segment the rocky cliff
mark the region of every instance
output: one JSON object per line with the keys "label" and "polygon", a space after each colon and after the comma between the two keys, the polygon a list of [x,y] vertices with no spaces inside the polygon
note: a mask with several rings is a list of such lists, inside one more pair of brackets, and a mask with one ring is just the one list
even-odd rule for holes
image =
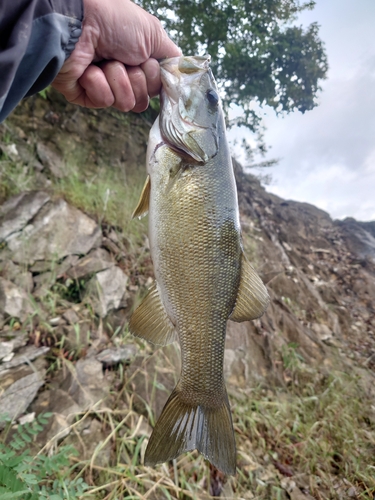
{"label": "rocky cliff", "polygon": [[[153,279],[145,226],[136,237],[113,221],[105,210],[109,196],[98,201],[105,207],[100,216],[84,204],[85,188],[75,204],[71,191],[64,192],[64,180],[73,175],[69,163],[73,157],[81,174],[81,182],[105,182],[102,172],[118,168],[128,184],[132,185],[132,179],[143,166],[148,126],[140,118],[79,110],[60,101],[36,98],[23,105],[0,129],[1,206],[0,211],[0,414],[6,413],[13,419],[21,418],[25,412],[51,410],[56,416],[47,433],[48,439],[69,435],[74,416],[80,412],[117,403],[111,391],[115,383],[113,367],[127,367],[127,391],[134,394],[134,408],[139,415],[147,415],[147,405],[159,413],[176,379],[179,360],[175,347],[161,350],[150,357],[151,349],[129,338],[126,332],[130,312]],[[375,222],[361,223],[351,219],[335,221],[325,212],[311,205],[282,199],[267,192],[255,177],[245,174],[239,164],[234,161],[245,251],[271,292],[271,304],[262,319],[240,324],[229,322],[225,357],[225,371],[231,394],[237,397],[254,387],[285,388],[297,381],[291,359],[302,363],[310,375],[324,377],[335,370],[355,374],[362,379],[363,395],[375,403]],[[281,488],[288,498],[308,498],[314,489],[295,485]],[[366,413],[374,441],[374,411],[367,407]],[[160,377],[157,386],[148,383],[156,371]],[[139,436],[147,436],[150,428],[139,426]],[[341,479],[340,491],[347,492],[352,486],[362,491],[359,485],[344,487]],[[279,468],[280,477],[294,476]],[[126,201],[121,195],[117,207]],[[93,442],[102,431],[96,429]],[[108,448],[105,463],[111,459]],[[140,132],[134,136],[134,125]],[[64,363],[69,363],[68,374]]]}

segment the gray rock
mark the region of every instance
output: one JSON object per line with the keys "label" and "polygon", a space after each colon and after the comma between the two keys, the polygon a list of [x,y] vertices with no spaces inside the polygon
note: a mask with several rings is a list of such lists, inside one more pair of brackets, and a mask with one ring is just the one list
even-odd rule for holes
{"label": "gray rock", "polygon": [[27,143],[22,141],[23,142],[18,142],[17,147],[17,148],[19,155],[19,159],[22,163],[27,165],[30,166],[35,160],[36,162],[35,153],[32,146],[31,145]]}
{"label": "gray rock", "polygon": [[[0,415],[5,415],[12,419],[16,419],[24,412],[34,399],[39,389],[44,383],[44,373],[35,372],[20,379],[13,383],[0,397]],[[0,428],[4,427],[4,422],[0,422]]]}
{"label": "gray rock", "polygon": [[38,142],[37,145],[37,153],[39,158],[41,162],[54,176],[58,178],[62,178],[67,175],[67,171],[65,166],[60,156],[54,151],[52,145],[49,147],[42,143]]}
{"label": "gray rock", "polygon": [[18,287],[13,283],[0,277],[0,311],[11,317],[19,318],[22,322],[26,319],[28,315],[32,313],[33,309],[29,298],[26,292],[22,289]]}
{"label": "gray rock", "polygon": [[344,239],[350,251],[355,255],[361,258],[370,257],[375,260],[375,221],[369,222],[360,222],[350,217],[348,217],[342,221],[334,221],[340,227],[341,227]]}
{"label": "gray rock", "polygon": [[[11,352],[21,347],[25,346],[28,340],[28,335],[26,332],[18,331],[9,331],[7,332],[0,332],[0,352],[2,355],[2,349],[1,345],[4,344],[10,346]],[[1,354],[0,357],[1,359]]]}
{"label": "gray rock", "polygon": [[38,288],[42,286],[47,290],[55,283],[56,279],[56,275],[54,272],[50,271],[48,272],[39,274],[36,276],[34,276],[33,281],[36,287]]}
{"label": "gray rock", "polygon": [[97,223],[79,210],[67,204],[63,199],[48,203],[42,208],[32,222],[21,231],[10,236],[7,240],[8,247],[13,253],[13,262],[31,264],[38,260],[44,260],[55,261],[72,254],[85,254],[95,247],[100,246],[102,236],[101,231]]}
{"label": "gray rock", "polygon": [[63,318],[71,325],[73,325],[79,322],[79,317],[72,307],[71,309],[66,310],[63,314]]}
{"label": "gray rock", "polygon": [[324,324],[316,323],[311,324],[311,328],[317,336],[319,340],[324,341],[326,341],[332,338],[332,332],[328,326]]}
{"label": "gray rock", "polygon": [[[6,342],[0,342],[0,361],[6,359],[4,360],[8,361],[9,356],[12,355],[14,349],[14,345],[12,341]],[[0,371],[1,369],[1,363],[0,365]]]}
{"label": "gray rock", "polygon": [[28,363],[36,358],[45,354],[51,349],[46,346],[38,347],[30,345],[24,349],[22,353],[15,355],[10,361],[0,364],[0,373],[3,371],[8,370],[24,363]]}
{"label": "gray rock", "polygon": [[16,161],[19,160],[19,153],[16,144],[12,143],[13,144],[8,144],[0,143],[0,150],[8,156],[12,161]]}
{"label": "gray rock", "polygon": [[108,238],[114,242],[115,244],[119,244],[120,242],[119,238],[117,234],[114,230],[111,230],[108,234]]}
{"label": "gray rock", "polygon": [[79,260],[79,259],[78,255],[69,255],[54,269],[55,275],[56,273],[56,278],[59,278],[66,274],[68,270],[72,267],[76,265]]}
{"label": "gray rock", "polygon": [[23,333],[17,332],[17,336],[12,336],[12,332],[7,332],[7,335],[4,335],[3,338],[4,340],[0,337],[0,374],[4,366],[1,363],[6,363],[12,360],[15,354],[15,351],[20,347],[26,345],[28,338],[27,333]]}
{"label": "gray rock", "polygon": [[[180,348],[177,342],[173,343],[163,347],[158,348],[151,356],[137,356],[127,370],[128,380],[132,380],[128,390],[133,391],[134,396],[133,407],[138,413],[143,414],[148,406],[152,408],[156,415],[160,415],[164,405],[175,386],[178,380],[181,368],[181,363]],[[154,380],[150,383],[150,373]]]}
{"label": "gray rock", "polygon": [[68,348],[80,351],[87,348],[90,344],[92,340],[92,333],[90,327],[92,322],[85,320],[81,320],[71,325],[64,326],[63,330],[65,337],[65,344]]}
{"label": "gray rock", "polygon": [[74,372],[71,372],[71,383],[68,391],[70,395],[79,405],[82,409],[86,409],[90,407],[106,397],[109,391],[109,385],[104,377],[102,364],[94,358],[81,358],[76,364]]}
{"label": "gray rock", "polygon": [[82,409],[67,392],[59,388],[57,388],[52,391],[51,399],[49,402],[48,410],[54,413],[50,426],[46,434],[46,441],[52,441],[51,445],[57,441],[63,439],[70,433],[71,427],[70,427],[76,416]]}
{"label": "gray rock", "polygon": [[71,268],[69,267],[75,266],[79,260],[79,255],[69,255],[59,264],[57,264],[56,261],[36,261],[30,268],[31,273],[45,273],[51,271],[55,276],[57,278],[61,277],[64,274]]}
{"label": "gray rock", "polygon": [[129,345],[124,347],[112,348],[105,349],[96,356],[96,359],[107,366],[111,366],[115,365],[119,363],[124,363],[131,360],[136,356],[138,349],[135,345]]}
{"label": "gray rock", "polygon": [[110,267],[114,266],[114,262],[112,260],[110,255],[107,251],[102,248],[98,248],[93,250],[87,255],[78,261],[78,263],[73,267],[71,267],[67,273],[71,278],[76,279],[107,269]]}
{"label": "gray rock", "polygon": [[[81,453],[82,458],[90,461],[100,467],[107,467],[110,463],[112,449],[110,440],[106,442],[107,434],[103,428],[102,424],[99,420],[93,419],[91,422],[90,426],[82,431],[82,438],[74,443]],[[83,443],[85,447],[81,447]]]}
{"label": "gray rock", "polygon": [[37,192],[33,191],[31,192],[25,192],[15,196],[6,201],[0,208],[0,241],[4,240],[12,234],[22,230],[31,219],[37,214],[44,204],[48,202],[51,199],[47,193],[41,191]]}
{"label": "gray rock", "polygon": [[[0,372],[0,395],[2,396],[5,391],[13,384],[18,380],[23,378],[39,370],[33,366],[27,365],[21,365],[17,367],[10,370]],[[39,367],[42,369],[45,367]]]}
{"label": "gray rock", "polygon": [[128,280],[128,278],[119,267],[114,267],[98,273],[91,279],[88,285],[85,297],[91,301],[94,311],[101,317],[105,317],[111,309],[117,309],[120,305],[125,293]]}
{"label": "gray rock", "polygon": [[0,272],[2,277],[12,282],[24,290],[29,293],[33,291],[32,290],[34,285],[32,275],[29,271],[26,270],[24,266],[19,266],[15,264],[10,260],[0,263]]}
{"label": "gray rock", "polygon": [[52,261],[46,261],[42,260],[44,261],[36,261],[33,265],[29,267],[29,270],[33,273],[45,273],[52,270],[52,269],[56,267],[56,262]]}

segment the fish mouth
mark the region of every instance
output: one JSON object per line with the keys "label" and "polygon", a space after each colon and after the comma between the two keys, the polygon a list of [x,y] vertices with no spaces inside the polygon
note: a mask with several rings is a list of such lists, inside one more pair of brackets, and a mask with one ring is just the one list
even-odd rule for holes
{"label": "fish mouth", "polygon": [[198,71],[207,71],[209,67],[211,59],[211,55],[206,55],[204,56],[178,56],[170,58],[163,59],[159,61],[161,70],[167,71],[170,73],[174,74],[178,72],[183,73],[194,73]]}
{"label": "fish mouth", "polygon": [[[202,123],[197,120],[195,114],[190,112],[189,108],[199,108],[200,104],[194,101],[194,92],[185,94],[183,89],[195,89],[199,87],[199,83],[206,73],[210,73],[210,67],[211,55],[203,56],[181,56],[165,59],[160,62],[161,78],[163,87],[161,93],[161,109],[160,122],[161,134],[165,143],[191,161],[201,164],[206,162],[218,152],[218,142],[215,129],[208,124]],[[181,97],[184,93],[185,98]]]}
{"label": "fish mouth", "polygon": [[164,59],[160,61],[161,77],[164,89],[167,93],[169,98],[176,102],[179,100],[178,85],[182,74],[189,75],[189,74],[194,75],[199,72],[204,73],[208,71],[209,69],[211,58],[210,54],[203,56],[180,56]]}

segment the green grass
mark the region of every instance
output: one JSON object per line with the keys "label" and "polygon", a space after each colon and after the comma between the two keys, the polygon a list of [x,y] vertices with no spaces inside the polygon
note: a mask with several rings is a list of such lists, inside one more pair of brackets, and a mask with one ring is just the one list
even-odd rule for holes
{"label": "green grass", "polygon": [[147,232],[146,220],[131,220],[132,213],[136,206],[146,177],[143,171],[129,179],[120,169],[106,169],[102,168],[88,176],[80,171],[77,167],[71,167],[69,175],[59,181],[55,187],[57,194],[61,195],[70,203],[92,216],[100,223],[106,222],[117,228],[119,232],[125,235],[128,241],[138,243]]}
{"label": "green grass", "polygon": [[[369,498],[375,491],[375,423],[370,421],[366,414],[370,401],[365,402],[363,391],[355,378],[343,373],[337,372],[321,378],[318,373],[311,373],[312,379],[305,385],[297,389],[295,384],[293,390],[272,392],[266,396],[258,391],[253,393],[251,407],[249,408],[240,403],[235,414],[235,425],[245,440],[242,447],[249,454],[253,449],[253,462],[260,450],[270,457],[270,461],[277,461],[296,473],[309,475],[315,484],[312,488],[311,494],[323,486],[329,493],[329,498],[335,498],[335,480],[344,478],[358,489],[361,498]],[[253,487],[256,474],[248,474],[247,483],[249,488]],[[246,480],[246,475],[241,476]]]}
{"label": "green grass", "polygon": [[[295,346],[290,346],[291,353],[284,353],[284,369],[289,373],[291,381],[286,388],[272,389],[259,386],[235,391],[235,395],[230,394],[238,452],[236,477],[227,479],[222,498],[286,499],[284,470],[294,475],[289,479],[305,485],[306,493],[317,499],[339,499],[340,487],[353,488],[358,499],[372,499],[375,492],[375,423],[371,408],[371,401],[358,377],[335,370],[328,374],[307,367],[295,353]],[[93,455],[87,459],[73,457],[74,471],[72,477],[82,479],[91,487],[80,498],[115,500],[126,499],[192,499],[209,498],[210,472],[208,464],[197,452],[184,454],[174,461],[152,468],[141,465],[150,431],[146,423],[155,420],[153,406],[156,395],[154,389],[163,387],[155,373],[140,367],[149,378],[150,389],[141,414],[135,399],[138,392],[133,375],[114,393],[113,406],[84,414],[83,418],[89,417],[99,419],[106,439],[98,444]],[[153,354],[164,374],[170,363],[162,349]],[[108,445],[111,450],[109,464],[98,465],[98,458]]]}
{"label": "green grass", "polygon": [[20,162],[13,161],[5,154],[0,154],[0,203],[10,197],[23,191],[35,189],[37,186],[36,178],[30,174],[27,168]]}

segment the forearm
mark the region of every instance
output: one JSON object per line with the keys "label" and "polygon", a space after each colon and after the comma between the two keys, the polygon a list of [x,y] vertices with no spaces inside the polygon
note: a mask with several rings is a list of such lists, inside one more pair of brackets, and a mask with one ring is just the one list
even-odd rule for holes
{"label": "forearm", "polygon": [[23,97],[40,91],[51,83],[73,50],[81,32],[83,13],[82,0],[3,0],[0,5],[0,122],[7,116]]}

